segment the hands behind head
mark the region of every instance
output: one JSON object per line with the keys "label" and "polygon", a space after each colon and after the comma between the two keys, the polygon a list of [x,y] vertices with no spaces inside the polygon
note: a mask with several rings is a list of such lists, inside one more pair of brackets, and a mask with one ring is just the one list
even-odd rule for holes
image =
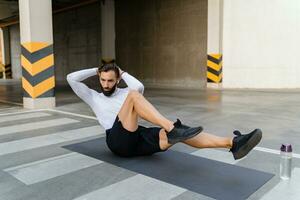
{"label": "hands behind head", "polygon": [[121,76],[124,71],[118,66],[120,76],[119,77],[118,81],[119,81],[123,78]]}
{"label": "hands behind head", "polygon": [[120,74],[120,76],[122,72],[124,72],[119,66],[118,67]]}

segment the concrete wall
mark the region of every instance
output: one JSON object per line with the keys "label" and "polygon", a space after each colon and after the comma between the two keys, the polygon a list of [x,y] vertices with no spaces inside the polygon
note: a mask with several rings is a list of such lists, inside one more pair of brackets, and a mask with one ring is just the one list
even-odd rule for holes
{"label": "concrete wall", "polygon": [[116,25],[116,56],[118,63],[123,69],[136,76],[144,82],[146,86],[161,87],[201,88],[206,87],[206,64],[207,42],[207,0],[154,0],[148,1],[129,0],[125,1],[115,1]]}
{"label": "concrete wall", "polygon": [[252,1],[242,0],[237,1],[227,0],[224,3],[224,18],[223,41],[223,73],[224,71],[223,86],[226,88],[300,88],[300,79],[298,78],[300,71],[300,65],[299,61],[300,53],[299,49],[300,39],[300,4],[298,0],[291,0],[287,1],[279,0],[250,0]]}
{"label": "concrete wall", "polygon": [[71,72],[76,70],[98,66],[100,64],[101,56],[101,14],[100,3],[82,7],[77,9],[53,15],[54,46],[54,50],[55,70],[56,80],[58,84],[66,84],[66,75]]}

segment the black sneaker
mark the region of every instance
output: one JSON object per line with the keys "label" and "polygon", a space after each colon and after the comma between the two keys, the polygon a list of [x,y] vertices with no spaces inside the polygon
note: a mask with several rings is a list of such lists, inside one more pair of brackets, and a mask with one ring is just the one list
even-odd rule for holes
{"label": "black sneaker", "polygon": [[168,133],[167,134],[168,139],[168,143],[173,144],[186,140],[195,136],[199,134],[203,129],[200,125],[200,127],[193,127],[191,128],[185,125],[181,124],[181,123],[178,119],[177,122],[174,123],[174,128]]}
{"label": "black sneaker", "polygon": [[246,134],[242,135],[239,131],[233,131],[234,135],[236,135],[233,139],[233,144],[231,149],[230,150],[233,154],[235,160],[240,159],[247,155],[260,141],[262,137],[262,131],[259,129],[255,129],[255,130],[248,134]]}
{"label": "black sneaker", "polygon": [[178,118],[177,120],[174,124],[175,127],[180,128],[186,129],[191,128],[189,126],[182,124],[180,120]]}

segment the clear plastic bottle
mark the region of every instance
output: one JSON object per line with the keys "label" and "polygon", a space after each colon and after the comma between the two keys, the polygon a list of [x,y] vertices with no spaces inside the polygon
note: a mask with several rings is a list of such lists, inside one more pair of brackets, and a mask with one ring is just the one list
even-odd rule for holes
{"label": "clear plastic bottle", "polygon": [[280,165],[280,178],[284,180],[287,180],[291,178],[292,162],[292,148],[291,144],[282,144],[281,149],[280,156],[281,154]]}

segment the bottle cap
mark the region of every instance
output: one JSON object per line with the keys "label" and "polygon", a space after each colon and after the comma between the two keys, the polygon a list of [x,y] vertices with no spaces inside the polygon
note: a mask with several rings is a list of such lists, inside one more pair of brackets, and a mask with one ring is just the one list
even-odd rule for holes
{"label": "bottle cap", "polygon": [[282,144],[280,150],[283,152],[292,152],[292,145],[290,144]]}

